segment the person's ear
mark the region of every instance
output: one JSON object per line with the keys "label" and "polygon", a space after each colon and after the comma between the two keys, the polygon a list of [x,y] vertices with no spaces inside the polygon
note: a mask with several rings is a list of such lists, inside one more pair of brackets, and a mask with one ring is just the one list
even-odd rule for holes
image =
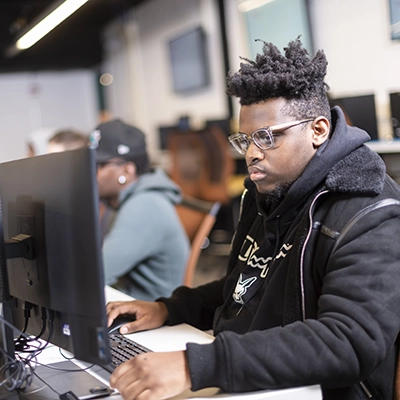
{"label": "person's ear", "polygon": [[137,172],[136,165],[132,162],[126,162],[123,166],[124,173],[129,179],[129,181],[136,180],[137,178]]}
{"label": "person's ear", "polygon": [[330,130],[330,123],[326,117],[320,116],[315,119],[312,123],[312,127],[313,131],[312,136],[312,141],[314,148],[318,148],[319,147],[329,138]]}
{"label": "person's ear", "polygon": [[117,179],[119,184],[122,186],[126,185],[124,184],[129,184],[137,180],[136,167],[136,165],[132,162],[125,162],[121,167],[120,172],[119,170],[120,173]]}

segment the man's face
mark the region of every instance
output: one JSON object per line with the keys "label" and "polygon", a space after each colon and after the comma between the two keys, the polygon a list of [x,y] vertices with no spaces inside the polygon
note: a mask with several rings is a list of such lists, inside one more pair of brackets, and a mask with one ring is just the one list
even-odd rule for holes
{"label": "man's face", "polygon": [[[313,136],[312,121],[307,123],[292,127],[274,136],[275,142],[273,147],[267,150],[262,150],[251,141],[245,157],[250,179],[254,182],[259,192],[266,194],[273,194],[277,192],[284,191],[295,181],[298,179],[314,155],[316,150],[313,145]],[[259,103],[241,107],[239,124],[240,126],[240,132],[249,136],[256,130],[264,127],[277,125],[293,121],[292,117],[283,115],[281,111],[286,102],[284,98],[275,98]]]}
{"label": "man's face", "polygon": [[119,183],[118,178],[122,175],[124,175],[124,160],[113,159],[101,164],[99,164],[97,168],[97,178],[99,194],[100,199],[108,201],[113,199],[117,199],[120,191],[122,190],[123,186]]}

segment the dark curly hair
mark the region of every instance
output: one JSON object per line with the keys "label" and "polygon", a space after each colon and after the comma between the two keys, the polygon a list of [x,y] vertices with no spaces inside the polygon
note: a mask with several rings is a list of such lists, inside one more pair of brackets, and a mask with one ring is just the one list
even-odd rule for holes
{"label": "dark curly hair", "polygon": [[302,118],[324,116],[330,120],[330,107],[327,95],[329,87],[324,81],[328,62],[323,51],[319,49],[314,58],[310,58],[307,50],[303,47],[299,37],[295,40],[290,42],[284,49],[284,56],[276,46],[271,43],[264,42],[263,54],[257,54],[255,61],[240,57],[247,63],[241,62],[239,71],[228,76],[226,94],[240,98],[240,105],[249,105],[267,100],[271,98],[284,97],[288,103],[283,112],[296,118]]}

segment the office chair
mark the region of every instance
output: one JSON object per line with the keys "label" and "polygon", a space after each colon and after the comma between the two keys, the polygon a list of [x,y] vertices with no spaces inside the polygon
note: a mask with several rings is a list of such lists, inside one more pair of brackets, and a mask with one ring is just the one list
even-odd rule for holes
{"label": "office chair", "polygon": [[394,400],[400,400],[400,356],[399,351],[398,349],[397,354],[396,370],[395,374],[394,391]]}
{"label": "office chair", "polygon": [[200,131],[181,131],[177,130],[169,134],[167,143],[167,147],[170,152],[172,164],[170,174],[171,178],[180,186],[185,194],[193,197],[211,202],[219,202],[224,205],[229,204],[231,199],[228,188],[229,178],[233,175],[234,169],[234,161],[229,150],[229,144],[223,131],[216,126],[212,126]]}
{"label": "office chair", "polygon": [[[210,204],[219,203],[221,210],[218,216],[218,222],[221,227],[218,243],[213,246],[213,250],[226,252],[226,242],[222,243],[221,238],[226,238],[230,236],[235,218],[231,203],[232,199],[229,185],[234,172],[234,162],[226,135],[222,129],[215,125],[211,125],[202,130],[178,130],[170,132],[168,136],[167,145],[171,158],[170,177],[181,187],[183,194]],[[193,241],[194,237],[203,218],[205,213],[182,207],[180,211],[190,240]]]}
{"label": "office chair", "polygon": [[208,202],[185,195],[181,203],[176,207],[179,216],[189,238],[191,245],[189,257],[186,266],[183,285],[192,287],[193,283],[193,278],[200,254],[211,231],[215,223],[217,214],[220,208],[220,202]]}

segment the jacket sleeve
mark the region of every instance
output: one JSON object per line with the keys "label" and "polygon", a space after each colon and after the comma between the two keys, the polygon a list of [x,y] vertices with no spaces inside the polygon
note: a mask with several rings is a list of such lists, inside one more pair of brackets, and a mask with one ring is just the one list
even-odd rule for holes
{"label": "jacket sleeve", "polygon": [[399,271],[400,249],[398,242],[400,235],[400,207],[395,206],[375,211],[347,235],[328,260],[322,285],[316,318],[297,321],[283,327],[254,331],[241,335],[227,331],[218,335],[211,345],[187,344],[187,354],[193,390],[214,386],[229,392],[248,391],[320,384],[325,388],[350,386],[367,377],[390,353],[400,328],[400,275]]}
{"label": "jacket sleeve", "polygon": [[176,289],[170,298],[161,298],[157,300],[165,303],[168,309],[169,317],[166,325],[175,325],[181,323],[187,323],[199,329],[204,330],[212,329],[213,318],[215,311],[223,302],[223,289],[225,278],[214,281],[196,288],[180,287]]}

